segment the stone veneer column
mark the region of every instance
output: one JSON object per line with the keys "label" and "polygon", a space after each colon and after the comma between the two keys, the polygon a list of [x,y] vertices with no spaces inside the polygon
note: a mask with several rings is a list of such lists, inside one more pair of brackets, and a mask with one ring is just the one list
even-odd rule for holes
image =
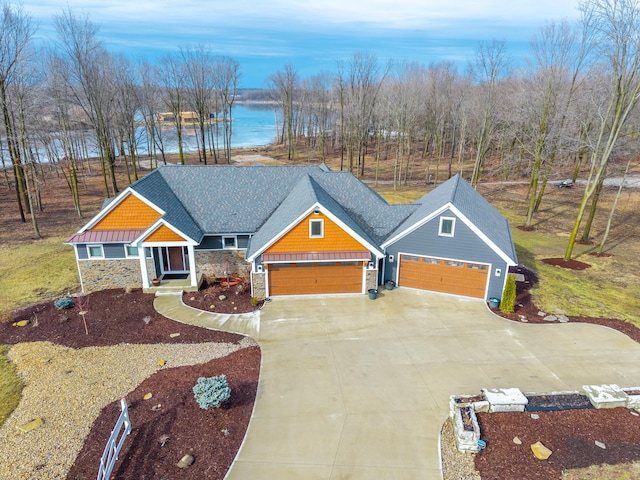
{"label": "stone veneer column", "polygon": [[266,298],[265,272],[251,272],[252,290],[252,296],[262,300]]}

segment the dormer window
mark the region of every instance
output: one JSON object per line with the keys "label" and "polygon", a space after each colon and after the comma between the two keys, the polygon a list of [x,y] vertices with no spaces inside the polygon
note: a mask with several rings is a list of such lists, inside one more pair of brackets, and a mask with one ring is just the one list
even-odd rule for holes
{"label": "dormer window", "polygon": [[310,220],[309,227],[309,238],[323,238],[324,234],[324,219],[314,219]]}
{"label": "dormer window", "polygon": [[439,232],[439,236],[450,237],[454,237],[455,223],[455,218],[444,217],[440,217]]}

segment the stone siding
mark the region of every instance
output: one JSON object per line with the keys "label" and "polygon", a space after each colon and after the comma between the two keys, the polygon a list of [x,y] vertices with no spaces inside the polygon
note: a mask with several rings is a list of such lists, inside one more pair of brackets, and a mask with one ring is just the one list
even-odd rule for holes
{"label": "stone siding", "polygon": [[377,283],[378,275],[378,270],[367,269],[366,272],[366,288],[367,290],[372,289],[377,289],[378,287],[378,281]]}
{"label": "stone siding", "polygon": [[260,300],[266,299],[266,286],[265,281],[266,275],[263,271],[263,273],[251,273],[252,283],[252,295]]}
{"label": "stone siding", "polygon": [[250,280],[251,265],[245,259],[245,250],[222,250],[208,251],[196,250],[195,253],[197,269],[202,275],[211,278],[219,278],[225,276],[225,268],[230,268],[229,274],[241,277],[246,280]]}
{"label": "stone siding", "polygon": [[78,262],[84,293],[88,293],[106,289],[123,288],[142,288],[141,272],[139,259],[132,259],[104,260],[83,260]]}

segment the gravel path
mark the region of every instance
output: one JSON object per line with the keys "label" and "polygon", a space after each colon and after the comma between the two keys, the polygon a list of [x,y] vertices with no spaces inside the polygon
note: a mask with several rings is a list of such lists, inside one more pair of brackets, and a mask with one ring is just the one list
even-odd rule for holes
{"label": "gravel path", "polygon": [[[64,479],[100,411],[110,403],[124,397],[145,379],[160,369],[202,363],[225,356],[250,344],[213,343],[169,345],[165,344],[140,345],[122,344],[109,347],[90,347],[77,350],[45,342],[19,343],[11,348],[9,355],[25,385],[19,406],[0,428],[0,479]],[[27,433],[20,432],[17,427],[41,416],[45,422],[42,427]],[[166,366],[160,367],[158,363],[160,359],[166,360]]]}
{"label": "gravel path", "polygon": [[460,452],[456,449],[453,427],[450,420],[446,420],[443,426],[440,439],[441,443],[441,455],[443,475],[443,480],[482,480],[475,467],[474,462],[474,454]]}

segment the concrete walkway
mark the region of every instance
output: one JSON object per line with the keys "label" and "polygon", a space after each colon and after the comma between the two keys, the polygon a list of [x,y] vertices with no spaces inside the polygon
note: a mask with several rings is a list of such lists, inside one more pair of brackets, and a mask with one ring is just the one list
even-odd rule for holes
{"label": "concrete walkway", "polygon": [[[448,413],[448,397],[453,394],[478,393],[481,388],[517,387],[527,393],[578,389],[585,384],[617,383],[622,386],[640,386],[640,345],[614,330],[587,324],[530,325],[513,322],[492,315],[483,302],[403,289],[383,292],[375,302],[363,296],[277,298],[263,309],[254,334],[262,349],[262,370],[255,409],[245,442],[227,478],[233,480],[255,479],[356,480],[396,479],[400,480],[441,478],[438,442],[440,429]],[[182,316],[182,308],[168,309],[166,299],[159,297],[155,302],[160,312],[173,318]],[[223,327],[234,322],[220,321]]]}

